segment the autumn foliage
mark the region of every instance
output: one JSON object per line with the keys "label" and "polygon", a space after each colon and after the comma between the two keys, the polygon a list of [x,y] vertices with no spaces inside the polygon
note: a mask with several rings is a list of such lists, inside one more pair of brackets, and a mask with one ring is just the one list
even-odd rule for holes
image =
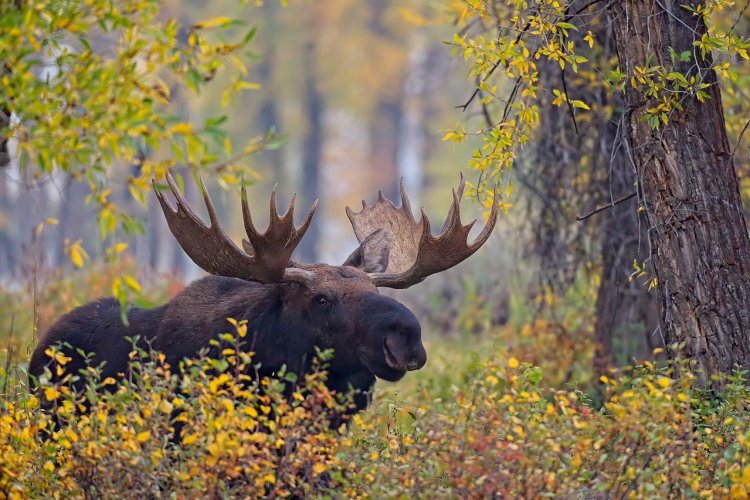
{"label": "autumn foliage", "polygon": [[[180,376],[155,353],[133,351],[134,371],[123,384],[98,379],[95,367],[89,368],[90,387],[75,393],[65,384],[43,383],[36,395],[17,394],[2,401],[0,411],[0,490],[13,499],[34,496],[132,496],[167,495],[254,496],[261,495],[407,497],[442,495],[463,497],[591,495],[599,492],[617,496],[658,497],[694,496],[743,498],[750,494],[750,422],[747,405],[750,395],[739,374],[722,395],[710,395],[692,383],[694,379],[680,363],[658,366],[648,363],[602,379],[608,395],[600,409],[581,390],[545,388],[543,370],[500,351],[474,360],[452,374],[453,384],[447,387],[437,378],[421,380],[415,397],[400,401],[381,398],[373,409],[354,417],[349,425],[331,429],[330,420],[347,402],[324,388],[326,352],[317,370],[300,380],[290,373],[257,382],[247,375],[253,357],[236,350],[243,337],[243,325],[238,325],[222,339],[227,345],[220,359],[203,358],[186,362]],[[51,370],[56,370],[68,360],[50,348]],[[296,387],[288,399],[282,396],[286,384]],[[50,412],[40,411],[40,402],[50,404]]]}

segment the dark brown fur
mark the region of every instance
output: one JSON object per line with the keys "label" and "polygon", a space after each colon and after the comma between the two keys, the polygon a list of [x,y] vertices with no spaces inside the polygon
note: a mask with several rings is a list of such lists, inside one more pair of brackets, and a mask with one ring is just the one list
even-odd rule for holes
{"label": "dark brown fur", "polygon": [[[416,318],[405,306],[390,298],[380,295],[364,271],[348,265],[338,266],[317,264],[298,266],[315,274],[314,286],[289,283],[263,285],[234,278],[210,276],[192,283],[166,305],[152,309],[131,308],[128,313],[129,326],[121,323],[119,303],[113,298],[100,299],[66,314],[43,336],[30,360],[29,373],[38,378],[51,360],[43,353],[49,346],[69,344],[62,350],[74,359],[65,367],[71,374],[86,365],[84,359],[77,353],[78,349],[92,354],[93,366],[105,361],[102,376],[119,377],[127,371],[131,346],[128,337],[139,336],[143,346],[148,345],[165,354],[168,362],[175,368],[183,358],[196,356],[201,349],[211,348],[210,341],[220,334],[235,330],[226,319],[248,320],[248,333],[244,349],[255,352],[255,360],[261,364],[260,375],[272,375],[285,365],[288,371],[300,374],[309,369],[316,349],[335,349],[329,364],[328,387],[341,393],[351,387],[361,392],[355,398],[356,409],[360,410],[368,404],[368,395],[377,377],[390,381],[397,381],[409,370],[420,368],[426,362],[426,354],[421,342],[421,328]],[[347,262],[365,269],[377,264],[364,256],[360,247]]]}

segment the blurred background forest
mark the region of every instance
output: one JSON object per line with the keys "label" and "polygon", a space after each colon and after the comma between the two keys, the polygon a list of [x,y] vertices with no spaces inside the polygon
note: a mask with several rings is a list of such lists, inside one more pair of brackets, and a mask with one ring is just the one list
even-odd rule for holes
{"label": "blurred background forest", "polygon": [[[415,205],[423,204],[432,221],[443,219],[460,170],[476,185],[484,175],[466,167],[482,142],[470,132],[457,141],[452,131],[458,121],[467,130],[489,118],[484,104],[467,102],[477,83],[451,41],[454,33],[478,28],[461,22],[461,3],[322,0],[285,6],[273,1],[232,12],[257,30],[243,59],[248,75],[241,92],[227,104],[223,91],[232,78],[220,72],[200,93],[170,91],[170,109],[187,123],[202,123],[222,111],[219,121],[234,144],[260,144],[243,169],[254,213],[265,214],[271,188],[277,183],[281,206],[297,191],[299,207],[319,198],[322,205],[296,256],[302,262],[342,262],[356,243],[343,209],[374,198],[378,190],[396,201],[400,177]],[[504,214],[489,244],[472,260],[428,281],[416,290],[397,292],[424,320],[429,343],[479,341],[498,337],[530,362],[547,366],[555,383],[590,382],[610,367],[649,357],[661,346],[654,295],[649,293],[648,242],[633,190],[634,174],[623,162],[617,129],[618,97],[591,69],[568,76],[569,97],[588,102],[591,109],[573,116],[550,89],[560,86],[560,72],[556,62],[539,61],[541,125],[521,148],[510,175],[503,178]],[[201,274],[171,236],[152,193],[146,194],[148,208],[144,209],[131,189],[131,180],[143,175],[144,163],[166,154],[141,145],[133,162],[118,162],[106,173],[109,192],[92,194],[81,171],[19,169],[17,160],[0,171],[0,278],[2,285],[0,328],[5,354],[10,347],[23,364],[35,338],[63,311],[122,288],[141,305],[161,302]],[[236,172],[219,164],[206,179],[224,225],[238,242],[242,232]],[[747,78],[730,67],[738,78],[727,82],[724,103],[732,142],[739,137],[747,104]],[[223,13],[219,2],[169,0],[159,15],[187,25]],[[587,57],[606,68],[615,65],[610,28],[593,13],[585,19],[598,42]],[[129,216],[129,226],[108,233],[101,228],[116,224],[100,211],[110,203]],[[717,23],[729,23],[739,14],[737,30],[747,30],[747,14],[738,8],[717,13]],[[750,183],[748,154],[740,149],[734,157],[747,194]],[[188,174],[184,186],[192,206],[201,207],[200,193]],[[512,91],[514,81],[500,77],[493,91],[499,97]],[[475,199],[463,201],[468,215],[482,216],[484,208]],[[615,207],[591,213],[617,199]],[[190,170],[177,164],[173,169],[186,175]],[[107,38],[91,39],[106,49]],[[576,41],[586,47],[581,30]]]}

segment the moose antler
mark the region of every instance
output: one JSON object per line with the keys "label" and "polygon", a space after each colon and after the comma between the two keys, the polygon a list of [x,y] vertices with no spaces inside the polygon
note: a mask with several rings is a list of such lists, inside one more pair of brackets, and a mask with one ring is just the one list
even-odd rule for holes
{"label": "moose antler", "polygon": [[453,267],[473,254],[487,241],[496,223],[498,212],[497,185],[494,193],[493,204],[488,221],[475,241],[471,244],[467,244],[467,237],[476,220],[466,225],[461,224],[459,206],[463,193],[465,182],[461,174],[459,188],[453,190],[453,201],[440,234],[436,237],[432,235],[429,221],[422,208],[420,221],[416,221],[412,214],[409,199],[405,191],[403,178],[401,182],[401,207],[397,207],[379,191],[377,203],[370,207],[363,201],[363,210],[355,214],[348,206],[346,210],[357,238],[360,243],[370,234],[377,230],[385,230],[389,241],[389,263],[385,272],[368,274],[376,286],[394,288],[407,288],[422,281],[428,276]]}
{"label": "moose antler", "polygon": [[304,235],[316,210],[318,201],[314,202],[303,223],[295,228],[293,218],[295,197],[293,197],[285,214],[279,216],[276,206],[276,189],[271,193],[269,226],[265,233],[259,233],[253,224],[247,201],[246,189],[242,187],[242,205],[244,224],[249,241],[244,252],[237,247],[227,235],[219,223],[216,212],[202,179],[200,179],[200,187],[208,212],[211,225],[207,227],[191,209],[177,187],[171,174],[167,174],[167,181],[177,203],[176,211],[153,182],[157,196],[171,231],[190,258],[200,267],[211,274],[265,283],[272,283],[286,281],[310,283],[312,276],[310,272],[300,269],[287,267],[292,253]]}

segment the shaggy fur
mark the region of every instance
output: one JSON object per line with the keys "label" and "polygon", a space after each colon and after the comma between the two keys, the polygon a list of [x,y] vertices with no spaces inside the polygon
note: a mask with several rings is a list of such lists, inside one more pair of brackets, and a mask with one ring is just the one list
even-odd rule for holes
{"label": "shaggy fur", "polygon": [[[396,382],[408,371],[420,368],[426,361],[419,322],[407,308],[393,299],[380,295],[363,270],[349,266],[315,265],[297,266],[315,273],[315,283],[311,287],[290,283],[264,285],[233,278],[210,276],[192,283],[166,305],[152,309],[131,308],[128,312],[128,327],[122,323],[120,305],[114,298],[99,299],[64,315],[41,339],[30,360],[29,373],[38,378],[51,361],[43,352],[50,346],[60,344],[63,352],[74,359],[64,367],[73,374],[86,365],[78,350],[91,353],[93,367],[105,361],[102,377],[122,377],[127,371],[131,344],[128,338],[138,336],[142,347],[149,346],[165,354],[167,362],[176,368],[183,358],[196,356],[202,349],[211,349],[210,341],[220,334],[234,331],[227,319],[248,320],[248,333],[244,348],[255,353],[254,359],[261,364],[260,376],[273,375],[285,364],[288,371],[300,374],[310,369],[315,349],[334,349],[334,355],[329,364],[328,388],[341,392],[351,387],[361,392],[354,397],[357,412],[369,403],[369,393],[377,377]],[[355,253],[347,262],[366,268],[366,258]]]}

